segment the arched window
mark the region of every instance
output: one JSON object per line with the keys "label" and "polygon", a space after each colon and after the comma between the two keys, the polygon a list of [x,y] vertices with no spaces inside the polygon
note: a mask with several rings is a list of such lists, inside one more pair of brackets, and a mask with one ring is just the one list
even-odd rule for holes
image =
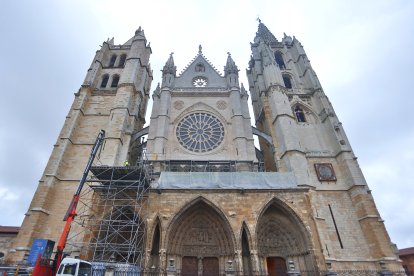
{"label": "arched window", "polygon": [[299,105],[297,105],[294,110],[295,115],[298,122],[306,122],[305,114],[304,113],[302,109]]}
{"label": "arched window", "polygon": [[203,64],[201,63],[200,63],[196,65],[195,70],[197,72],[205,72],[205,68]]}
{"label": "arched window", "polygon": [[157,268],[159,267],[160,241],[160,233],[159,224],[157,224],[153,236],[153,240],[151,252],[151,267]]}
{"label": "arched window", "polygon": [[277,51],[276,53],[275,51],[275,58],[276,62],[278,65],[280,69],[285,69],[286,67],[284,62],[283,57],[281,53]]}
{"label": "arched window", "polygon": [[115,75],[112,77],[112,81],[111,86],[113,88],[118,86],[119,79],[119,75]]}
{"label": "arched window", "polygon": [[112,55],[109,63],[109,67],[114,67],[114,65],[117,57],[114,53],[114,55]]}
{"label": "arched window", "polygon": [[106,74],[102,77],[102,81],[100,86],[101,88],[105,88],[107,85],[109,79],[109,75],[107,74]]}
{"label": "arched window", "polygon": [[247,236],[246,231],[243,227],[242,236],[242,251],[243,269],[244,275],[252,275],[252,269],[251,254]]}
{"label": "arched window", "polygon": [[124,67],[126,59],[126,54],[122,54],[120,57],[119,64],[118,62],[118,67]]}
{"label": "arched window", "polygon": [[289,89],[292,89],[292,83],[290,75],[284,74],[282,75],[285,87]]}

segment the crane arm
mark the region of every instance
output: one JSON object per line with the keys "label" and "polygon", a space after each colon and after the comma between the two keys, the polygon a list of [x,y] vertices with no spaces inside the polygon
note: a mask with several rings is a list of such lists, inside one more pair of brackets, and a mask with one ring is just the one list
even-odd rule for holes
{"label": "crane arm", "polygon": [[93,147],[87,164],[77,189],[73,197],[70,205],[65,215],[64,220],[66,222],[57,245],[56,270],[53,275],[55,275],[60,264],[62,259],[64,249],[66,245],[68,235],[70,231],[71,225],[76,215],[76,208],[79,201],[80,194],[84,185],[86,181],[87,176],[92,165],[96,155],[105,138],[105,131],[101,130],[95,142]]}

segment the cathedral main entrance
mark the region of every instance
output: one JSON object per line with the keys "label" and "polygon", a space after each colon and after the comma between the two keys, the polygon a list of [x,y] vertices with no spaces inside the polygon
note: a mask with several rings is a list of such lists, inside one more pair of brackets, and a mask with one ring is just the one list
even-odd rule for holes
{"label": "cathedral main entrance", "polygon": [[196,275],[211,276],[215,276],[220,274],[219,267],[219,262],[217,257],[207,257],[203,258],[191,257],[183,257],[182,262],[181,276],[192,276]]}
{"label": "cathedral main entrance", "polygon": [[168,258],[175,260],[177,271],[181,271],[181,275],[186,276],[192,276],[196,275],[211,276],[220,275],[224,271],[226,261],[234,259],[234,244],[229,224],[218,210],[204,200],[200,200],[193,204],[176,217],[171,227],[171,231],[168,240]]}

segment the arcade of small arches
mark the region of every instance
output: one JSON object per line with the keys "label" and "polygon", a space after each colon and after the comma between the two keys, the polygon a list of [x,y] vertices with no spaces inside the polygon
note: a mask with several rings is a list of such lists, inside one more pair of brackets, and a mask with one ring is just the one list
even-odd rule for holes
{"label": "arcade of small arches", "polygon": [[[106,67],[105,66],[106,69],[111,68],[123,68],[125,65],[126,60],[127,56],[128,55],[124,54],[119,55],[113,54],[110,58]],[[117,88],[120,77],[119,74],[113,74],[111,77],[111,81],[110,88]],[[107,88],[108,83],[110,78],[110,74],[104,74],[101,79],[100,86],[100,88]]]}
{"label": "arcade of small arches", "polygon": [[146,268],[152,270],[164,270],[172,267],[182,275],[220,275],[231,266],[234,270],[246,275],[251,275],[255,273],[267,273],[271,275],[282,275],[286,271],[288,262],[293,261],[301,270],[314,269],[314,258],[312,254],[310,237],[302,221],[292,210],[283,203],[275,199],[268,203],[263,209],[257,220],[253,223],[242,222],[238,229],[234,229],[224,213],[217,206],[201,197],[185,205],[181,211],[176,214],[168,226],[162,225],[161,220],[157,218],[147,236],[148,240],[147,248],[149,253],[146,259]]}
{"label": "arcade of small arches", "polygon": [[[276,63],[281,70],[286,70],[286,66],[284,60],[283,55],[280,51],[276,51],[274,54],[274,56]],[[282,77],[284,84],[284,86],[288,89],[292,89],[293,87],[293,79],[291,75],[285,72],[282,73]]]}

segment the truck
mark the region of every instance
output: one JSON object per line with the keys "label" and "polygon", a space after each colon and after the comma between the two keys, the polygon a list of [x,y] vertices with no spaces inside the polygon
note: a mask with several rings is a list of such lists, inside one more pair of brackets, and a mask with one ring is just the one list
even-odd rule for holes
{"label": "truck", "polygon": [[56,276],[88,276],[92,275],[92,268],[91,263],[78,259],[66,257],[62,261],[57,271]]}

